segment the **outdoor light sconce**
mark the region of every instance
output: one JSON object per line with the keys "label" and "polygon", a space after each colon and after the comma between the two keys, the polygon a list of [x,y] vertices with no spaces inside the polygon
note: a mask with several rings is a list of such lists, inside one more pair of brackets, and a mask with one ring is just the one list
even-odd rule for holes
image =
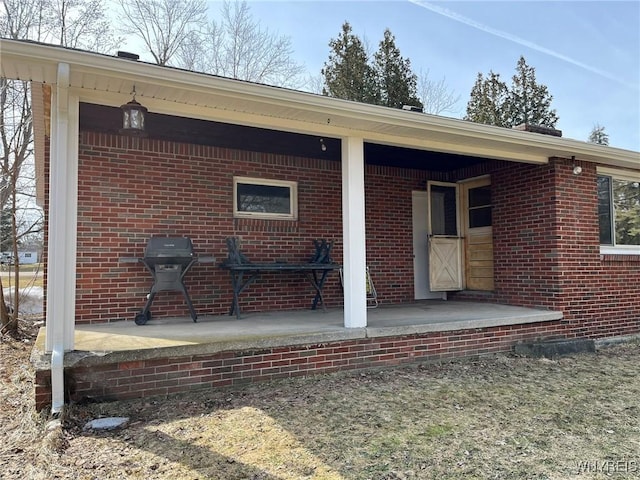
{"label": "outdoor light sconce", "polygon": [[580,175],[582,172],[582,167],[578,165],[575,165],[575,156],[572,156],[571,159],[574,163],[573,170],[573,174],[576,175]]}
{"label": "outdoor light sconce", "polygon": [[122,134],[134,136],[146,136],[145,125],[145,116],[148,110],[138,102],[135,100],[136,94],[135,86],[134,84],[132,93],[133,97],[132,100],[120,107],[123,113],[123,127],[118,131]]}

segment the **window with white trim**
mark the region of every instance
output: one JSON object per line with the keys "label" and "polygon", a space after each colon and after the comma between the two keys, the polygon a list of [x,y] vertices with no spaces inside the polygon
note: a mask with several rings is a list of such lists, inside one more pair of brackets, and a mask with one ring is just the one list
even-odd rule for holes
{"label": "window with white trim", "polygon": [[240,218],[244,217],[255,218],[297,220],[297,182],[245,177],[234,177],[233,181],[234,199],[234,217]]}
{"label": "window with white trim", "polygon": [[601,250],[627,253],[640,254],[640,174],[616,171],[611,169],[599,168],[597,181],[598,195],[598,214],[599,218]]}

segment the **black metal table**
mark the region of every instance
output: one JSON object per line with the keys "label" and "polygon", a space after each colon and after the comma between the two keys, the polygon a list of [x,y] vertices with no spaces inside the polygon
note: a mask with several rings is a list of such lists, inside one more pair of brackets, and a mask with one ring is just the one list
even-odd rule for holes
{"label": "black metal table", "polygon": [[311,309],[315,310],[319,302],[325,312],[326,309],[322,292],[328,274],[332,271],[341,268],[341,265],[330,263],[305,263],[301,264],[279,263],[246,263],[238,264],[222,263],[220,267],[230,271],[233,291],[233,300],[230,308],[229,315],[233,315],[234,311],[238,319],[240,316],[239,295],[254,281],[264,272],[301,272],[309,280],[315,291],[315,295]]}

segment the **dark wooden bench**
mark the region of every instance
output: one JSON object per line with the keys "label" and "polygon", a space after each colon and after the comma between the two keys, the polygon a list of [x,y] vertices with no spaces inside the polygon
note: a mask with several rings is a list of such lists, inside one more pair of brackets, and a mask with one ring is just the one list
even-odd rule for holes
{"label": "dark wooden bench", "polygon": [[314,288],[315,294],[311,308],[315,310],[319,303],[326,312],[323,294],[323,288],[328,275],[331,271],[340,269],[342,265],[334,264],[330,256],[333,243],[324,239],[313,239],[315,251],[308,261],[299,263],[280,262],[262,263],[255,263],[250,261],[241,250],[238,237],[231,237],[226,240],[228,251],[228,259],[219,266],[230,271],[233,293],[233,300],[230,308],[229,315],[235,314],[238,319],[240,315],[239,295],[264,272],[301,272]]}

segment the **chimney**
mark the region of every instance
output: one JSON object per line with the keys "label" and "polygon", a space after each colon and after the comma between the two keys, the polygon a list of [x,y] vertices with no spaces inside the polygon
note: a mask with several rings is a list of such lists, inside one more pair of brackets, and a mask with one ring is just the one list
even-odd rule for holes
{"label": "chimney", "polygon": [[562,131],[554,128],[545,126],[529,124],[524,123],[511,128],[515,130],[529,132],[558,137],[562,137]]}
{"label": "chimney", "polygon": [[139,55],[132,53],[124,51],[117,51],[117,57],[120,58],[137,61],[138,59],[139,61]]}
{"label": "chimney", "polygon": [[423,109],[420,107],[412,105],[409,105],[403,104],[401,108],[403,110],[407,111],[423,113]]}

